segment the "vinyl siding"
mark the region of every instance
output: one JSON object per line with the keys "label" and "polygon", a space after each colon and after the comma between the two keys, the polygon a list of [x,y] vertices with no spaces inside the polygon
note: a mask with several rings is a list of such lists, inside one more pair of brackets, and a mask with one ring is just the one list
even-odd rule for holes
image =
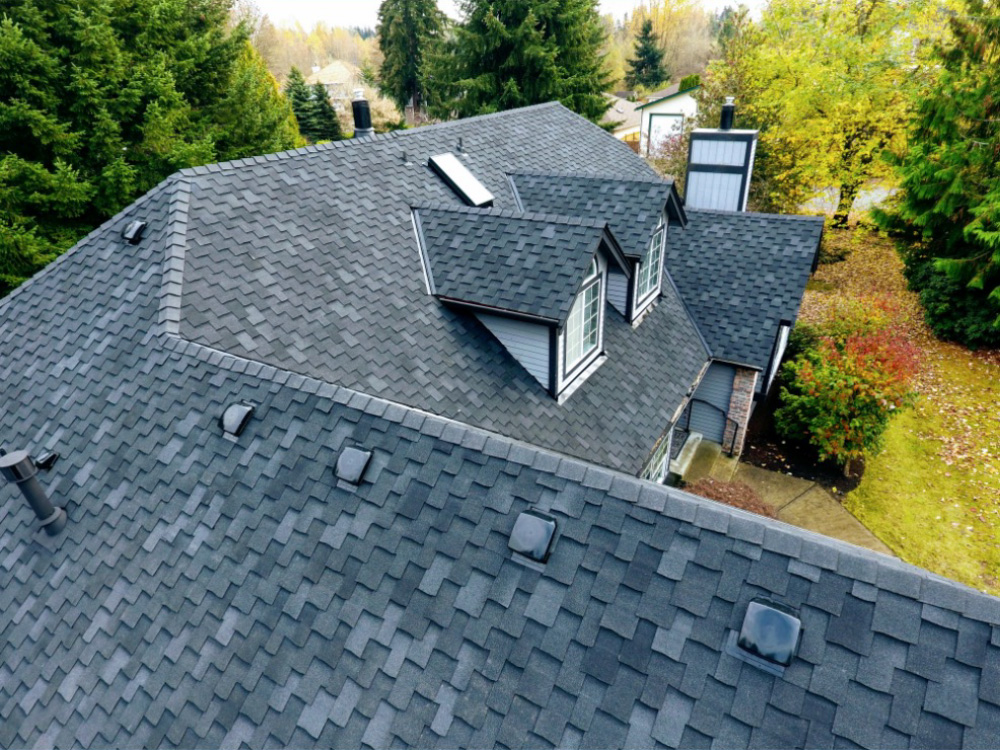
{"label": "vinyl siding", "polygon": [[691,162],[697,164],[724,165],[742,167],[745,162],[748,143],[744,141],[723,141],[694,139],[691,145]]}
{"label": "vinyl siding", "polygon": [[688,173],[685,197],[685,204],[689,208],[716,210],[736,211],[740,209],[742,175],[692,171]]}
{"label": "vinyl siding", "polygon": [[501,343],[507,350],[545,389],[549,390],[549,328],[543,325],[529,323],[504,317],[485,314],[477,314],[477,318]]}
{"label": "vinyl siding", "polygon": [[691,431],[701,433],[707,441],[722,443],[725,427],[725,416],[728,412],[736,370],[734,366],[715,362],[711,365],[693,397],[718,406],[721,411],[705,404],[692,401],[690,427]]}
{"label": "vinyl siding", "polygon": [[609,267],[607,279],[607,298],[614,308],[624,316],[628,317],[627,302],[628,286],[629,280],[620,270],[614,267]]}

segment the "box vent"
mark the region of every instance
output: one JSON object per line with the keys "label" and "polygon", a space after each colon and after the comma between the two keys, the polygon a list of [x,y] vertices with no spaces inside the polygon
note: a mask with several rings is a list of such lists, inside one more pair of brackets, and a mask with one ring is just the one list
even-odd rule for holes
{"label": "box vent", "polygon": [[355,485],[360,484],[372,456],[371,452],[352,447],[348,447],[343,450],[338,458],[335,470],[337,478]]}
{"label": "box vent", "polygon": [[549,557],[557,525],[555,519],[533,511],[525,511],[518,516],[508,542],[508,547],[513,551],[537,562],[546,563]]}
{"label": "box vent", "polygon": [[222,415],[219,420],[219,424],[226,436],[232,439],[238,438],[243,432],[254,413],[255,409],[254,405],[248,402],[239,402],[228,406]]}
{"label": "box vent", "polygon": [[798,649],[802,634],[801,622],[794,610],[778,603],[763,598],[754,598],[749,604],[739,633],[732,631],[725,651],[765,671],[779,675],[789,666]]}
{"label": "box vent", "polygon": [[469,205],[476,207],[485,207],[492,206],[494,197],[484,185],[476,178],[454,154],[446,153],[430,157],[429,165],[449,186],[459,196]]}
{"label": "box vent", "polygon": [[122,232],[122,236],[130,245],[138,245],[142,238],[147,225],[146,222],[140,221],[132,221]]}

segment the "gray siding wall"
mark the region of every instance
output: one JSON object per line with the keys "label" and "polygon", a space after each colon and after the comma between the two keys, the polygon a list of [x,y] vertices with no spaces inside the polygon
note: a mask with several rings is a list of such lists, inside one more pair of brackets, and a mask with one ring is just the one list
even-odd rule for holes
{"label": "gray siding wall", "polygon": [[607,279],[607,298],[614,308],[624,316],[628,317],[627,302],[628,285],[629,280],[621,271],[613,267],[609,267]]}
{"label": "gray siding wall", "polygon": [[694,138],[691,145],[691,163],[736,166],[742,167],[745,162],[747,145],[746,141],[726,141],[706,140]]}
{"label": "gray siding wall", "polygon": [[545,389],[549,389],[549,329],[545,326],[493,315],[477,314],[477,317],[501,343],[508,351]]}
{"label": "gray siding wall", "polygon": [[720,411],[704,404],[693,401],[691,407],[690,429],[703,435],[707,441],[722,443],[725,427],[725,417],[728,413],[736,369],[731,365],[715,362],[710,365],[693,398],[704,400],[719,407]]}
{"label": "gray siding wall", "polygon": [[685,191],[685,205],[690,208],[733,211],[739,210],[741,199],[742,174],[731,174],[690,171],[687,178],[687,183]]}

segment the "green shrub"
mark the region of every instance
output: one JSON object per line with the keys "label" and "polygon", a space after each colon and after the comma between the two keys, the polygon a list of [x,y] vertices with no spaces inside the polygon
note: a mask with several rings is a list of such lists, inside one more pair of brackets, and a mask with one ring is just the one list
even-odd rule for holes
{"label": "green shrub", "polygon": [[987,348],[1000,346],[1000,328],[996,324],[1000,309],[985,293],[968,287],[951,279],[945,274],[934,269],[932,260],[910,256],[905,258],[905,273],[910,289],[918,293],[927,324],[939,338],[960,343],[971,348]]}

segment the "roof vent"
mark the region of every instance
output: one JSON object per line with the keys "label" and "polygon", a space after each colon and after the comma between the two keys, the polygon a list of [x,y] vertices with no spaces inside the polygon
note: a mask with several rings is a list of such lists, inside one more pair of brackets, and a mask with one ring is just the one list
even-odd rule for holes
{"label": "roof vent", "polygon": [[521,513],[515,523],[508,542],[508,547],[515,552],[537,562],[545,563],[549,558],[557,524],[555,519],[537,512],[529,510]]}
{"label": "roof vent", "polygon": [[732,631],[725,651],[771,674],[781,675],[790,664],[797,651],[802,635],[801,621],[793,609],[763,598],[755,598],[749,603],[740,632]]}
{"label": "roof vent", "polygon": [[[0,472],[8,481],[16,484],[41,523],[48,536],[55,536],[63,530],[68,522],[64,509],[55,507],[36,478],[39,466],[27,451],[21,450],[8,453],[0,452]],[[55,463],[53,459],[48,467]]]}
{"label": "roof vent", "polygon": [[255,411],[255,406],[249,402],[243,401],[228,406],[218,421],[226,437],[233,439],[237,438],[241,435]]}
{"label": "roof vent", "polygon": [[138,245],[141,240],[147,226],[146,222],[136,220],[130,223],[122,232],[122,236],[130,245]]}
{"label": "roof vent", "polygon": [[340,479],[355,485],[359,485],[372,456],[372,452],[353,447],[348,447],[343,450],[338,458],[335,471],[336,476]]}
{"label": "roof vent", "polygon": [[477,207],[485,207],[492,206],[494,197],[484,185],[476,178],[454,154],[446,153],[430,157],[429,165],[449,186],[457,194],[469,205]]}

